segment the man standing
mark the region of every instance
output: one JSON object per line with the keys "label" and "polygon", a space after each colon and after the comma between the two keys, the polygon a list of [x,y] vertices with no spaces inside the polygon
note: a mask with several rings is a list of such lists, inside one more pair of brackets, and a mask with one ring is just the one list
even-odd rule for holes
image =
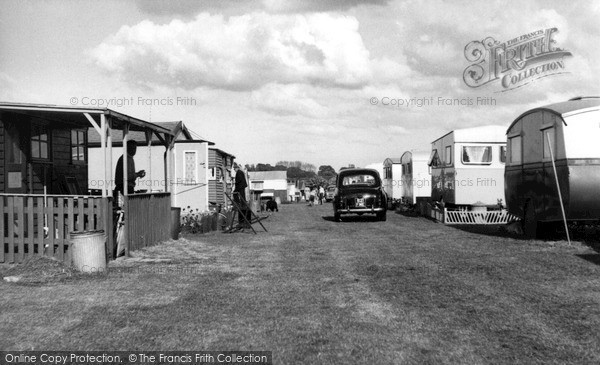
{"label": "man standing", "polygon": [[234,182],[235,186],[233,192],[234,197],[234,201],[240,208],[238,215],[238,224],[242,226],[247,228],[251,219],[251,213],[247,204],[246,191],[247,186],[248,186],[244,172],[240,168],[240,167],[237,163],[233,163],[234,174]]}
{"label": "man standing", "polygon": [[[136,180],[139,177],[145,177],[145,171],[143,170],[136,172],[135,167],[134,157],[137,151],[137,146],[135,141],[129,140],[126,145],[127,154],[126,159],[127,157],[127,194],[133,194],[135,190]],[[115,188],[113,192],[113,203],[115,207],[123,207],[123,199],[120,195],[124,195],[123,170],[123,156],[121,156],[117,163],[115,174]],[[115,238],[114,242],[116,247],[113,248],[115,257],[119,256],[125,252],[125,245],[122,233],[124,228],[123,215],[116,212],[113,217],[114,223],[114,232]]]}
{"label": "man standing", "polygon": [[[135,166],[134,157],[137,151],[137,146],[135,141],[129,140],[127,143],[127,194],[133,194],[135,190],[136,180],[139,177],[145,177],[145,171],[141,170],[137,172],[135,170]],[[114,200],[118,200],[118,193],[124,194],[123,175],[123,156],[121,156],[117,163],[115,174],[115,195],[117,195]]]}
{"label": "man standing", "polygon": [[325,191],[322,185],[320,185],[319,188],[318,193],[319,191],[319,205],[322,205],[325,197]]}

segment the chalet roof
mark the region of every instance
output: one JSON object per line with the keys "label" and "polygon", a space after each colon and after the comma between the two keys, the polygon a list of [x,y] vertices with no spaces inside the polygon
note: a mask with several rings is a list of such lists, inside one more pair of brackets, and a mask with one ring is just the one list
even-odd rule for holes
{"label": "chalet roof", "polygon": [[287,171],[250,171],[248,172],[249,176],[249,180],[261,180],[263,181],[268,180],[287,180]]}
{"label": "chalet roof", "polygon": [[[207,142],[210,144],[214,145],[214,143],[210,141],[202,139],[194,139],[190,132],[182,121],[171,121],[169,122],[157,122],[155,124],[164,128],[168,129],[175,138],[176,141],[194,141]],[[88,145],[91,147],[96,147],[100,146],[100,136],[94,128],[88,128]],[[135,141],[139,144],[146,145],[146,140],[145,133],[140,131],[130,131],[128,138]],[[113,146],[118,146],[122,145],[122,131],[111,129],[111,135]],[[154,133],[151,138],[151,145],[163,145]]]}
{"label": "chalet roof", "polygon": [[[161,126],[106,108],[97,108],[65,106],[50,104],[16,103],[10,102],[0,102],[0,111],[8,111],[42,119],[50,121],[55,121],[71,125],[77,128],[86,128],[90,126],[90,122],[84,114],[92,116],[97,115],[104,115],[110,118],[113,124],[113,128],[122,130],[125,125],[129,125],[130,131],[139,131],[150,130],[154,132],[172,135],[170,130]],[[99,118],[95,118],[96,123],[100,123]]]}
{"label": "chalet roof", "polygon": [[[235,159],[235,156],[216,147],[213,147],[209,146],[209,150],[213,150],[223,155],[228,156],[229,156]],[[214,146],[214,143],[213,144]]]}

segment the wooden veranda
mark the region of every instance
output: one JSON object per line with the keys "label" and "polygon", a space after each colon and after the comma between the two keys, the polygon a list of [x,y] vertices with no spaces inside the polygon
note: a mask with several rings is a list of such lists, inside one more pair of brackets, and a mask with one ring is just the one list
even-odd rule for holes
{"label": "wooden veranda", "polygon": [[[125,190],[122,208],[124,212],[124,237],[126,254],[133,250],[167,240],[170,235],[170,221],[171,197],[168,177],[174,167],[173,145],[174,139],[170,131],[163,127],[104,108],[84,108],[49,105],[0,103],[0,210],[0,262],[18,263],[33,255],[53,257],[66,261],[70,260],[69,249],[69,233],[75,232],[103,230],[106,235],[106,257],[113,258],[115,241],[113,189],[115,185],[113,174],[111,129],[123,131],[123,154],[127,155],[126,144],[130,131],[144,132],[149,147],[153,134],[162,142],[166,149],[165,158],[164,184],[167,190],[159,193],[129,194]],[[100,134],[103,162],[97,168],[102,169],[103,182],[95,185],[102,187],[100,195],[87,195],[87,172],[85,173],[86,189],[80,189],[76,178],[69,179],[63,176],[71,169],[82,168],[68,158],[61,160],[61,141],[66,140],[62,134],[77,136],[73,131],[88,129],[90,125]],[[86,153],[77,150],[71,138],[69,152],[87,157],[87,145],[83,144]],[[127,158],[123,164],[123,184],[127,187]],[[43,129],[41,136],[31,133],[33,123]],[[52,178],[66,181],[59,190],[56,184],[51,184]],[[45,159],[39,157],[40,146],[47,149]],[[88,167],[84,158],[86,172]]]}

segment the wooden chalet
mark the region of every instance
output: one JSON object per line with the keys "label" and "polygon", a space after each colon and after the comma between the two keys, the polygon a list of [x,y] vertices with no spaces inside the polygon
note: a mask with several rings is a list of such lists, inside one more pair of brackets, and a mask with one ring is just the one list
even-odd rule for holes
{"label": "wooden chalet", "polygon": [[[142,132],[148,142],[154,137],[160,141],[167,152],[164,156],[166,166],[165,173],[174,166],[172,151],[174,136],[169,129],[108,109],[35,104],[0,103],[0,238],[2,245],[0,251],[0,262],[22,262],[25,258],[40,255],[69,261],[69,233],[74,232],[104,230],[107,238],[106,243],[107,257],[112,258],[114,250],[114,217],[112,192],[113,182],[112,159],[112,130],[120,130],[124,142],[128,140],[130,132]],[[126,244],[126,252],[169,239],[171,194],[167,191],[159,193],[137,194],[125,194],[123,207],[125,223],[124,236]],[[88,149],[87,130],[91,126],[101,135],[102,162],[93,165],[100,170],[104,183],[99,195],[90,195],[88,183]],[[127,175],[127,159],[124,159],[124,181]],[[122,153],[126,155],[126,143],[123,143]]]}

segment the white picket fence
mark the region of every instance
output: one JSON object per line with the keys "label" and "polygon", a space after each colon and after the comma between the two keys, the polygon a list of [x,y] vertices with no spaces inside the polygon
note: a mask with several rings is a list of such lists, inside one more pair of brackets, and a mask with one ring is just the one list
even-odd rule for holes
{"label": "white picket fence", "polygon": [[444,209],[443,223],[450,225],[489,225],[506,224],[512,221],[518,220],[518,218],[510,213],[506,210],[478,211],[452,210]]}
{"label": "white picket fence", "polygon": [[505,224],[519,220],[519,218],[509,213],[506,209],[498,210],[490,210],[486,211],[482,210],[451,209],[443,208],[435,204],[427,203],[420,206],[420,211],[422,215],[426,215],[439,222],[450,225],[494,225]]}

